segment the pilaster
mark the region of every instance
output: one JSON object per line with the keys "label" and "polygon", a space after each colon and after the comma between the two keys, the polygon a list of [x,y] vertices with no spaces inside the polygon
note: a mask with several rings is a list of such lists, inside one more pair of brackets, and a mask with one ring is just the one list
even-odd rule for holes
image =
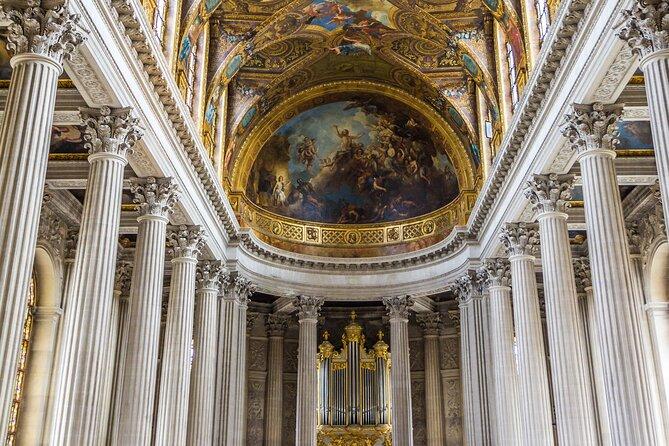
{"label": "pilaster", "polygon": [[284,339],[285,333],[290,317],[283,314],[268,314],[266,321],[266,326],[269,339],[268,353],[266,406],[265,415],[265,446],[281,446],[282,439],[283,385],[283,359]]}
{"label": "pilaster", "polygon": [[439,446],[443,445],[445,441],[444,430],[444,419],[442,399],[442,390],[440,372],[440,352],[439,339],[440,323],[441,317],[439,313],[420,313],[416,315],[416,319],[423,330],[424,342],[425,370],[425,393],[427,446]]}

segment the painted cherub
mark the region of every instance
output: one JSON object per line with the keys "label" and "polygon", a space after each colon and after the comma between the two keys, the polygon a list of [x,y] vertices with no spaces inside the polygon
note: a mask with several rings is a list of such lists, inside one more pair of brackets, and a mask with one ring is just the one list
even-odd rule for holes
{"label": "painted cherub", "polygon": [[334,125],[336,132],[341,141],[340,150],[343,152],[348,152],[355,140],[359,139],[361,135],[352,135],[348,129],[343,129],[340,131],[337,125]]}

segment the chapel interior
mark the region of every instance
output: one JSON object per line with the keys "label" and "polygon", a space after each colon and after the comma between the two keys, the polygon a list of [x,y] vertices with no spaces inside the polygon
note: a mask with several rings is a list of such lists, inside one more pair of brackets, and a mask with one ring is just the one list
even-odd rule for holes
{"label": "chapel interior", "polygon": [[665,223],[669,215],[669,0],[0,0],[0,443],[5,445],[96,446],[669,446],[669,245]]}

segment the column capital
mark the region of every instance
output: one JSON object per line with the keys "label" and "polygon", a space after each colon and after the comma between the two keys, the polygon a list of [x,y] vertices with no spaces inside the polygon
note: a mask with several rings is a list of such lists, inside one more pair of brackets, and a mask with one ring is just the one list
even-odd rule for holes
{"label": "column capital", "polygon": [[26,6],[4,5],[1,8],[10,22],[6,32],[7,48],[13,55],[27,54],[31,53],[47,57],[61,65],[61,71],[63,60],[68,60],[76,47],[86,39],[79,25],[80,18],[78,14],[72,14],[67,4],[47,9],[40,6],[40,0],[27,0]]}
{"label": "column capital", "polygon": [[233,272],[222,277],[222,286],[224,293],[223,299],[230,299],[238,301],[239,304],[245,307],[248,305],[248,301],[250,297],[256,290],[256,285],[251,282],[250,280],[236,272]]}
{"label": "column capital", "polygon": [[534,209],[540,213],[557,212],[565,212],[570,200],[574,182],[574,175],[550,173],[551,174],[537,174],[533,176],[531,180],[527,181],[524,193],[531,203]]}
{"label": "column capital", "polygon": [[138,211],[141,218],[145,216],[154,216],[164,218],[173,211],[173,207],[179,200],[180,196],[180,192],[175,180],[170,177],[164,178],[146,177],[144,178],[131,178],[131,191],[134,195],[133,202],[138,205]]}
{"label": "column capital", "polygon": [[251,330],[252,330],[256,320],[261,316],[261,313],[254,311],[248,311],[246,314],[246,334],[250,336]]}
{"label": "column capital", "polygon": [[478,278],[489,287],[511,287],[511,280],[510,263],[508,259],[502,258],[490,258],[483,260],[483,264],[477,272]]}
{"label": "column capital", "polygon": [[626,230],[630,248],[630,253],[646,257],[656,240],[666,238],[666,226],[661,203],[659,198],[654,198],[655,204],[647,211],[638,214],[635,219],[627,224]]}
{"label": "column capital", "polygon": [[615,156],[614,147],[617,142],[618,130],[617,125],[622,114],[623,104],[603,104],[598,102],[591,104],[572,104],[572,113],[566,115],[566,123],[562,130],[563,135],[568,139],[571,146],[580,156],[587,153],[600,152],[609,152],[611,156]]}
{"label": "column capital", "polygon": [[657,52],[669,50],[669,1],[647,0],[636,0],[634,8],[623,11],[625,23],[625,27],[620,30],[617,35],[629,45],[633,52],[643,58],[645,58]]}
{"label": "column capital", "polygon": [[466,272],[468,273],[460,277],[451,285],[451,289],[456,295],[456,297],[460,305],[466,304],[473,299],[482,297],[483,285],[479,277],[474,270]]}
{"label": "column capital", "polygon": [[168,228],[167,236],[168,250],[172,255],[174,259],[181,258],[196,260],[200,253],[204,245],[206,237],[203,229],[199,226],[191,226],[181,225],[179,226],[172,226]]}
{"label": "column capital", "polygon": [[143,131],[139,125],[139,121],[133,114],[131,108],[120,108],[114,109],[105,106],[100,108],[79,108],[84,124],[84,147],[88,150],[90,155],[103,154],[120,156],[124,158],[127,154],[131,153],[135,142],[142,137]]}
{"label": "column capital", "polygon": [[413,306],[414,302],[411,296],[405,295],[398,296],[384,297],[383,302],[387,310],[390,319],[407,319],[409,314],[410,307]]}
{"label": "column capital", "polygon": [[73,261],[75,256],[78,243],[79,235],[79,227],[68,227],[66,235],[64,242],[64,259],[67,261]]}
{"label": "column capital", "polygon": [[53,211],[43,205],[40,214],[38,233],[38,240],[42,240],[51,245],[59,254],[64,242],[63,223]]}
{"label": "column capital", "polygon": [[131,262],[123,260],[118,260],[116,267],[116,272],[114,286],[114,291],[118,292],[122,298],[126,298],[129,296],[131,284],[133,266]]}
{"label": "column capital", "polygon": [[300,321],[311,319],[315,321],[317,320],[321,307],[325,301],[324,297],[297,295],[293,301],[293,305],[298,309],[298,317]]}
{"label": "column capital", "polygon": [[590,263],[588,257],[582,257],[578,258],[575,258],[572,260],[574,268],[576,286],[579,293],[585,293],[586,289],[592,286],[590,267]]}
{"label": "column capital", "polygon": [[275,313],[273,314],[268,314],[265,321],[266,328],[269,336],[272,337],[283,337],[287,328],[290,316],[286,314]]}
{"label": "column capital", "polygon": [[416,320],[423,330],[424,336],[438,336],[440,331],[441,319],[441,315],[436,312],[427,312],[423,313],[416,313]]}
{"label": "column capital", "polygon": [[223,272],[222,262],[218,261],[205,260],[199,262],[196,269],[196,291],[212,291],[219,292],[221,285],[220,277]]}
{"label": "column capital", "polygon": [[539,241],[538,225],[534,223],[516,222],[504,224],[500,233],[500,240],[505,247],[509,256],[522,255],[534,256],[536,252]]}

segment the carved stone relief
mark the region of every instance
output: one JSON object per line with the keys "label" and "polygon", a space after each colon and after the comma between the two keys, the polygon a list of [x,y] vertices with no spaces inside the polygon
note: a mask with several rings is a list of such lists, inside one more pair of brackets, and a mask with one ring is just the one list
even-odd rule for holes
{"label": "carved stone relief", "polygon": [[265,371],[267,366],[266,355],[267,344],[265,340],[253,339],[249,339],[248,356],[248,364],[249,370],[258,371]]}
{"label": "carved stone relief", "polygon": [[250,380],[248,384],[247,405],[247,445],[259,445],[263,444],[264,421],[264,410],[265,382]]}
{"label": "carved stone relief", "polygon": [[409,341],[410,371],[424,371],[424,342],[422,338],[419,339],[414,339]]}
{"label": "carved stone relief", "polygon": [[426,425],[425,402],[425,390],[424,381],[421,379],[413,379],[411,383],[412,418],[413,426],[414,446],[424,446],[426,443]]}
{"label": "carved stone relief", "polygon": [[460,379],[456,377],[444,380],[444,392],[446,397],[445,406],[446,436],[448,446],[463,445],[462,434],[462,417],[461,398],[462,400]]}
{"label": "carved stone relief", "polygon": [[297,342],[292,342],[286,341],[284,349],[284,372],[291,373],[296,373],[298,365],[298,346]]}
{"label": "carved stone relief", "polygon": [[445,337],[441,339],[440,345],[441,361],[441,367],[444,369],[457,369],[459,366],[459,339],[455,337]]}
{"label": "carved stone relief", "polygon": [[297,382],[284,382],[283,393],[283,407],[284,411],[283,424],[283,439],[282,444],[285,446],[291,446],[295,445],[296,409],[297,387]]}

